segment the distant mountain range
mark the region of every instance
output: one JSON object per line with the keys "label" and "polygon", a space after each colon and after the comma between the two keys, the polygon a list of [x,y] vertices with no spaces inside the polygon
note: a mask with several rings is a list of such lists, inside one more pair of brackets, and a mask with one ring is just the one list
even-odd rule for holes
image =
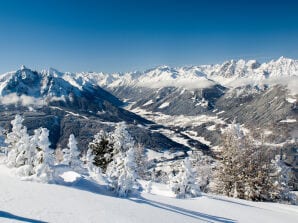
{"label": "distant mountain range", "polygon": [[225,62],[221,64],[184,67],[173,68],[166,66],[161,66],[141,72],[117,73],[113,74],[97,73],[86,73],[76,74],[77,77],[80,77],[86,80],[92,80],[92,82],[104,87],[113,88],[121,86],[136,86],[152,88],[157,88],[169,86],[178,87],[183,87],[189,89],[207,88],[206,87],[218,84],[223,85],[226,87],[236,87],[248,84],[255,84],[278,83],[280,79],[297,78],[298,74],[298,60],[297,60],[282,57],[277,60],[273,60],[267,63],[260,63],[254,60],[245,61],[243,60],[233,60]]}
{"label": "distant mountain range", "polygon": [[[298,76],[298,60],[281,57],[279,59],[264,63],[260,63],[255,60],[235,60],[227,61],[222,64],[172,68],[167,66],[161,66],[141,72],[140,71],[124,73],[115,73],[111,74],[90,72],[72,73],[67,72],[63,73],[51,68],[46,70],[42,70],[39,74],[43,77],[54,78],[60,78],[65,83],[57,83],[58,87],[54,86],[50,89],[45,88],[47,82],[39,83],[37,79],[37,84],[43,85],[41,92],[26,92],[37,96],[44,95],[48,90],[54,95],[60,95],[69,93],[58,88],[66,85],[81,89],[84,85],[97,85],[103,87],[113,88],[121,86],[136,86],[152,88],[169,87],[184,87],[188,89],[195,89],[204,88],[218,84],[228,87],[235,87],[248,84],[256,84],[277,83],[281,79],[286,79],[291,78],[291,81]],[[25,78],[28,81],[36,80],[38,72],[31,72],[23,65],[20,70],[0,75],[1,86],[0,93],[3,97],[6,93],[4,89],[8,81],[12,82],[11,78],[15,78],[15,81],[20,80]]]}

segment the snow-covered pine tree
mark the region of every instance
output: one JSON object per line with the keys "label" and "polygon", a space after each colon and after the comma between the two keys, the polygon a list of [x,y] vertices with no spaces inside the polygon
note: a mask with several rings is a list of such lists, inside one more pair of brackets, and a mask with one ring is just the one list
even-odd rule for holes
{"label": "snow-covered pine tree", "polygon": [[[102,130],[99,133],[94,136],[94,140],[93,141],[89,143],[88,148],[89,157],[90,159],[92,154],[92,160],[89,160],[93,163],[92,164],[100,168],[101,168],[102,172],[105,173],[107,166],[112,160],[113,146],[113,142],[112,138],[109,134]],[[93,166],[90,164],[89,164],[89,165]]]}
{"label": "snow-covered pine tree", "polygon": [[26,134],[27,134],[27,129],[22,124],[24,120],[20,115],[16,115],[14,120],[11,121],[12,129],[12,131],[7,134],[6,137],[5,142],[7,145],[5,152],[6,157],[7,155],[6,162],[7,166],[10,167],[14,167],[18,164],[16,164],[16,159],[19,154],[18,149],[17,143],[20,141],[22,136]]}
{"label": "snow-covered pine tree", "polygon": [[80,152],[77,145],[78,144],[76,139],[75,138],[75,137],[72,133],[69,137],[68,147],[69,149],[69,165],[72,169],[76,171],[81,172],[83,164],[81,160],[80,159]]}
{"label": "snow-covered pine tree", "polygon": [[107,171],[107,175],[108,179],[111,189],[115,191],[119,197],[125,197],[138,187],[138,184],[136,180],[137,179],[136,166],[134,154],[134,148],[130,148],[128,151],[119,153],[114,157],[112,162],[109,165]]}
{"label": "snow-covered pine tree", "polygon": [[126,122],[119,122],[116,127],[112,139],[113,137],[114,147],[114,151],[121,151],[125,152],[134,147],[135,145],[135,143],[131,136],[127,130],[127,125],[124,123]]}
{"label": "snow-covered pine tree", "polygon": [[113,161],[109,164],[107,168],[106,175],[110,185],[111,189],[115,191],[118,196],[122,197],[126,196],[139,186],[136,180],[137,179],[137,175],[135,157],[134,142],[131,137],[127,131],[124,123],[119,123],[114,132],[114,142]]}
{"label": "snow-covered pine tree", "polygon": [[16,158],[16,162],[17,171],[18,175],[23,176],[29,176],[34,174],[34,169],[33,171],[34,165],[34,159],[36,152],[35,146],[32,142],[31,138],[26,131],[24,133],[21,138],[17,143],[16,145],[18,149],[18,154]]}
{"label": "snow-covered pine tree", "polygon": [[53,152],[50,148],[50,142],[48,137],[49,135],[49,130],[45,128],[40,128],[34,131],[34,138],[37,139],[37,151],[38,151],[35,157],[34,164],[34,169],[37,177],[43,182],[51,182],[53,179],[53,171],[54,159]]}
{"label": "snow-covered pine tree", "polygon": [[94,159],[95,155],[92,153],[92,149],[89,148],[86,152],[85,157],[85,167],[87,170],[90,177],[96,180],[100,178],[102,178],[102,173],[101,168],[95,165],[94,164]]}
{"label": "snow-covered pine tree", "polygon": [[199,185],[196,184],[196,179],[195,172],[193,171],[191,163],[188,157],[183,160],[181,169],[177,175],[170,178],[170,185],[169,183],[170,188],[175,194],[177,198],[197,197],[201,195],[201,191]]}
{"label": "snow-covered pine tree", "polygon": [[[19,167],[24,165],[29,163],[28,162],[29,157],[28,157],[30,153],[30,138],[27,132],[28,131],[24,131],[23,133],[23,134],[19,140],[16,144],[17,150],[17,154],[15,162],[15,167]],[[24,130],[27,129],[24,126]]]}

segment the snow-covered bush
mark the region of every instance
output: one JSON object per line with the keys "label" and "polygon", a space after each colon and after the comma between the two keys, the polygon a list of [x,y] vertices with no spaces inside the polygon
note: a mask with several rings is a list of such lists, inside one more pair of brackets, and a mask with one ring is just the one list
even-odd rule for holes
{"label": "snow-covered bush", "polygon": [[189,158],[185,158],[182,164],[182,166],[179,172],[176,176],[172,176],[170,179],[170,185],[169,183],[170,188],[175,194],[177,198],[197,197],[201,195],[201,191],[199,185],[196,184],[195,173],[192,168],[191,162],[190,162]]}

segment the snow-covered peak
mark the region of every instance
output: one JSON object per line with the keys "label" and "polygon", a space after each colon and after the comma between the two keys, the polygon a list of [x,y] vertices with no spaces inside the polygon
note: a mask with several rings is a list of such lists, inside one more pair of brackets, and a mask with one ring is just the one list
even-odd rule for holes
{"label": "snow-covered peak", "polygon": [[62,77],[64,75],[63,72],[58,71],[57,69],[49,67],[51,68],[47,69],[43,69],[41,72],[41,74],[45,76],[58,77]]}
{"label": "snow-covered peak", "polygon": [[36,98],[42,97],[53,96],[68,96],[69,92],[77,93],[78,91],[72,84],[64,80],[62,77],[64,74],[54,69],[43,70],[42,72],[37,72],[23,66],[19,70],[2,75],[0,79],[0,95],[5,96],[11,94],[21,95],[25,95]]}
{"label": "snow-covered peak", "polygon": [[227,78],[231,78],[234,77],[239,78],[247,76],[254,76],[254,70],[258,68],[261,65],[255,60],[251,60],[247,61],[240,59],[242,60],[233,60],[227,61],[222,64],[213,65],[204,71],[209,75],[207,76],[215,76]]}
{"label": "snow-covered peak", "polygon": [[21,65],[20,67],[20,71],[21,70],[29,69],[24,65]]}
{"label": "snow-covered peak", "polygon": [[277,77],[294,76],[298,76],[298,60],[294,60],[289,58],[281,57],[279,59],[270,61],[271,62],[262,64],[261,68],[266,72],[272,77]]}

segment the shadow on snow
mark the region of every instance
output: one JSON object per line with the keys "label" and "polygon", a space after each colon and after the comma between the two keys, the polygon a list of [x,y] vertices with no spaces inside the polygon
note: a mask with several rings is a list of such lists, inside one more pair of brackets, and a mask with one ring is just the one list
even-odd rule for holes
{"label": "shadow on snow", "polygon": [[206,214],[199,212],[186,209],[172,205],[166,204],[160,202],[149,200],[145,198],[141,197],[137,198],[130,198],[130,200],[135,202],[138,203],[145,204],[168,211],[186,216],[204,221],[204,222],[215,223],[213,222],[228,223],[233,223],[237,222],[235,220],[217,216]]}
{"label": "shadow on snow", "polygon": [[230,203],[243,206],[255,208],[260,209],[259,207],[251,206],[253,205],[245,204],[243,203],[230,200],[227,200],[223,198],[217,197],[210,195],[205,194],[204,196],[209,198],[210,199],[217,200]]}
{"label": "shadow on snow", "polygon": [[[225,223],[235,223],[236,221],[232,219],[217,216],[206,214],[199,212],[190,210],[172,205],[163,203],[156,201],[150,200],[142,197],[139,191],[135,191],[129,198],[120,198],[114,193],[108,189],[107,185],[102,185],[95,181],[96,180],[89,179],[83,176],[70,183],[64,182],[61,178],[55,183],[59,185],[66,186],[84,191],[90,192],[96,194],[101,195],[123,199],[129,199],[129,200],[139,204],[144,204],[149,205],[156,208],[161,209],[175,213],[201,220],[205,222],[210,222],[210,223],[214,222]],[[213,197],[206,195],[211,199],[216,199],[221,200],[226,202],[230,202],[223,199]],[[241,203],[230,201],[233,203],[248,206],[250,205],[241,204]]]}
{"label": "shadow on snow", "polygon": [[35,223],[46,223],[43,221],[37,220],[29,218],[27,218],[15,215],[8,212],[0,211],[0,218],[6,218],[11,220],[15,220],[24,222]]}

